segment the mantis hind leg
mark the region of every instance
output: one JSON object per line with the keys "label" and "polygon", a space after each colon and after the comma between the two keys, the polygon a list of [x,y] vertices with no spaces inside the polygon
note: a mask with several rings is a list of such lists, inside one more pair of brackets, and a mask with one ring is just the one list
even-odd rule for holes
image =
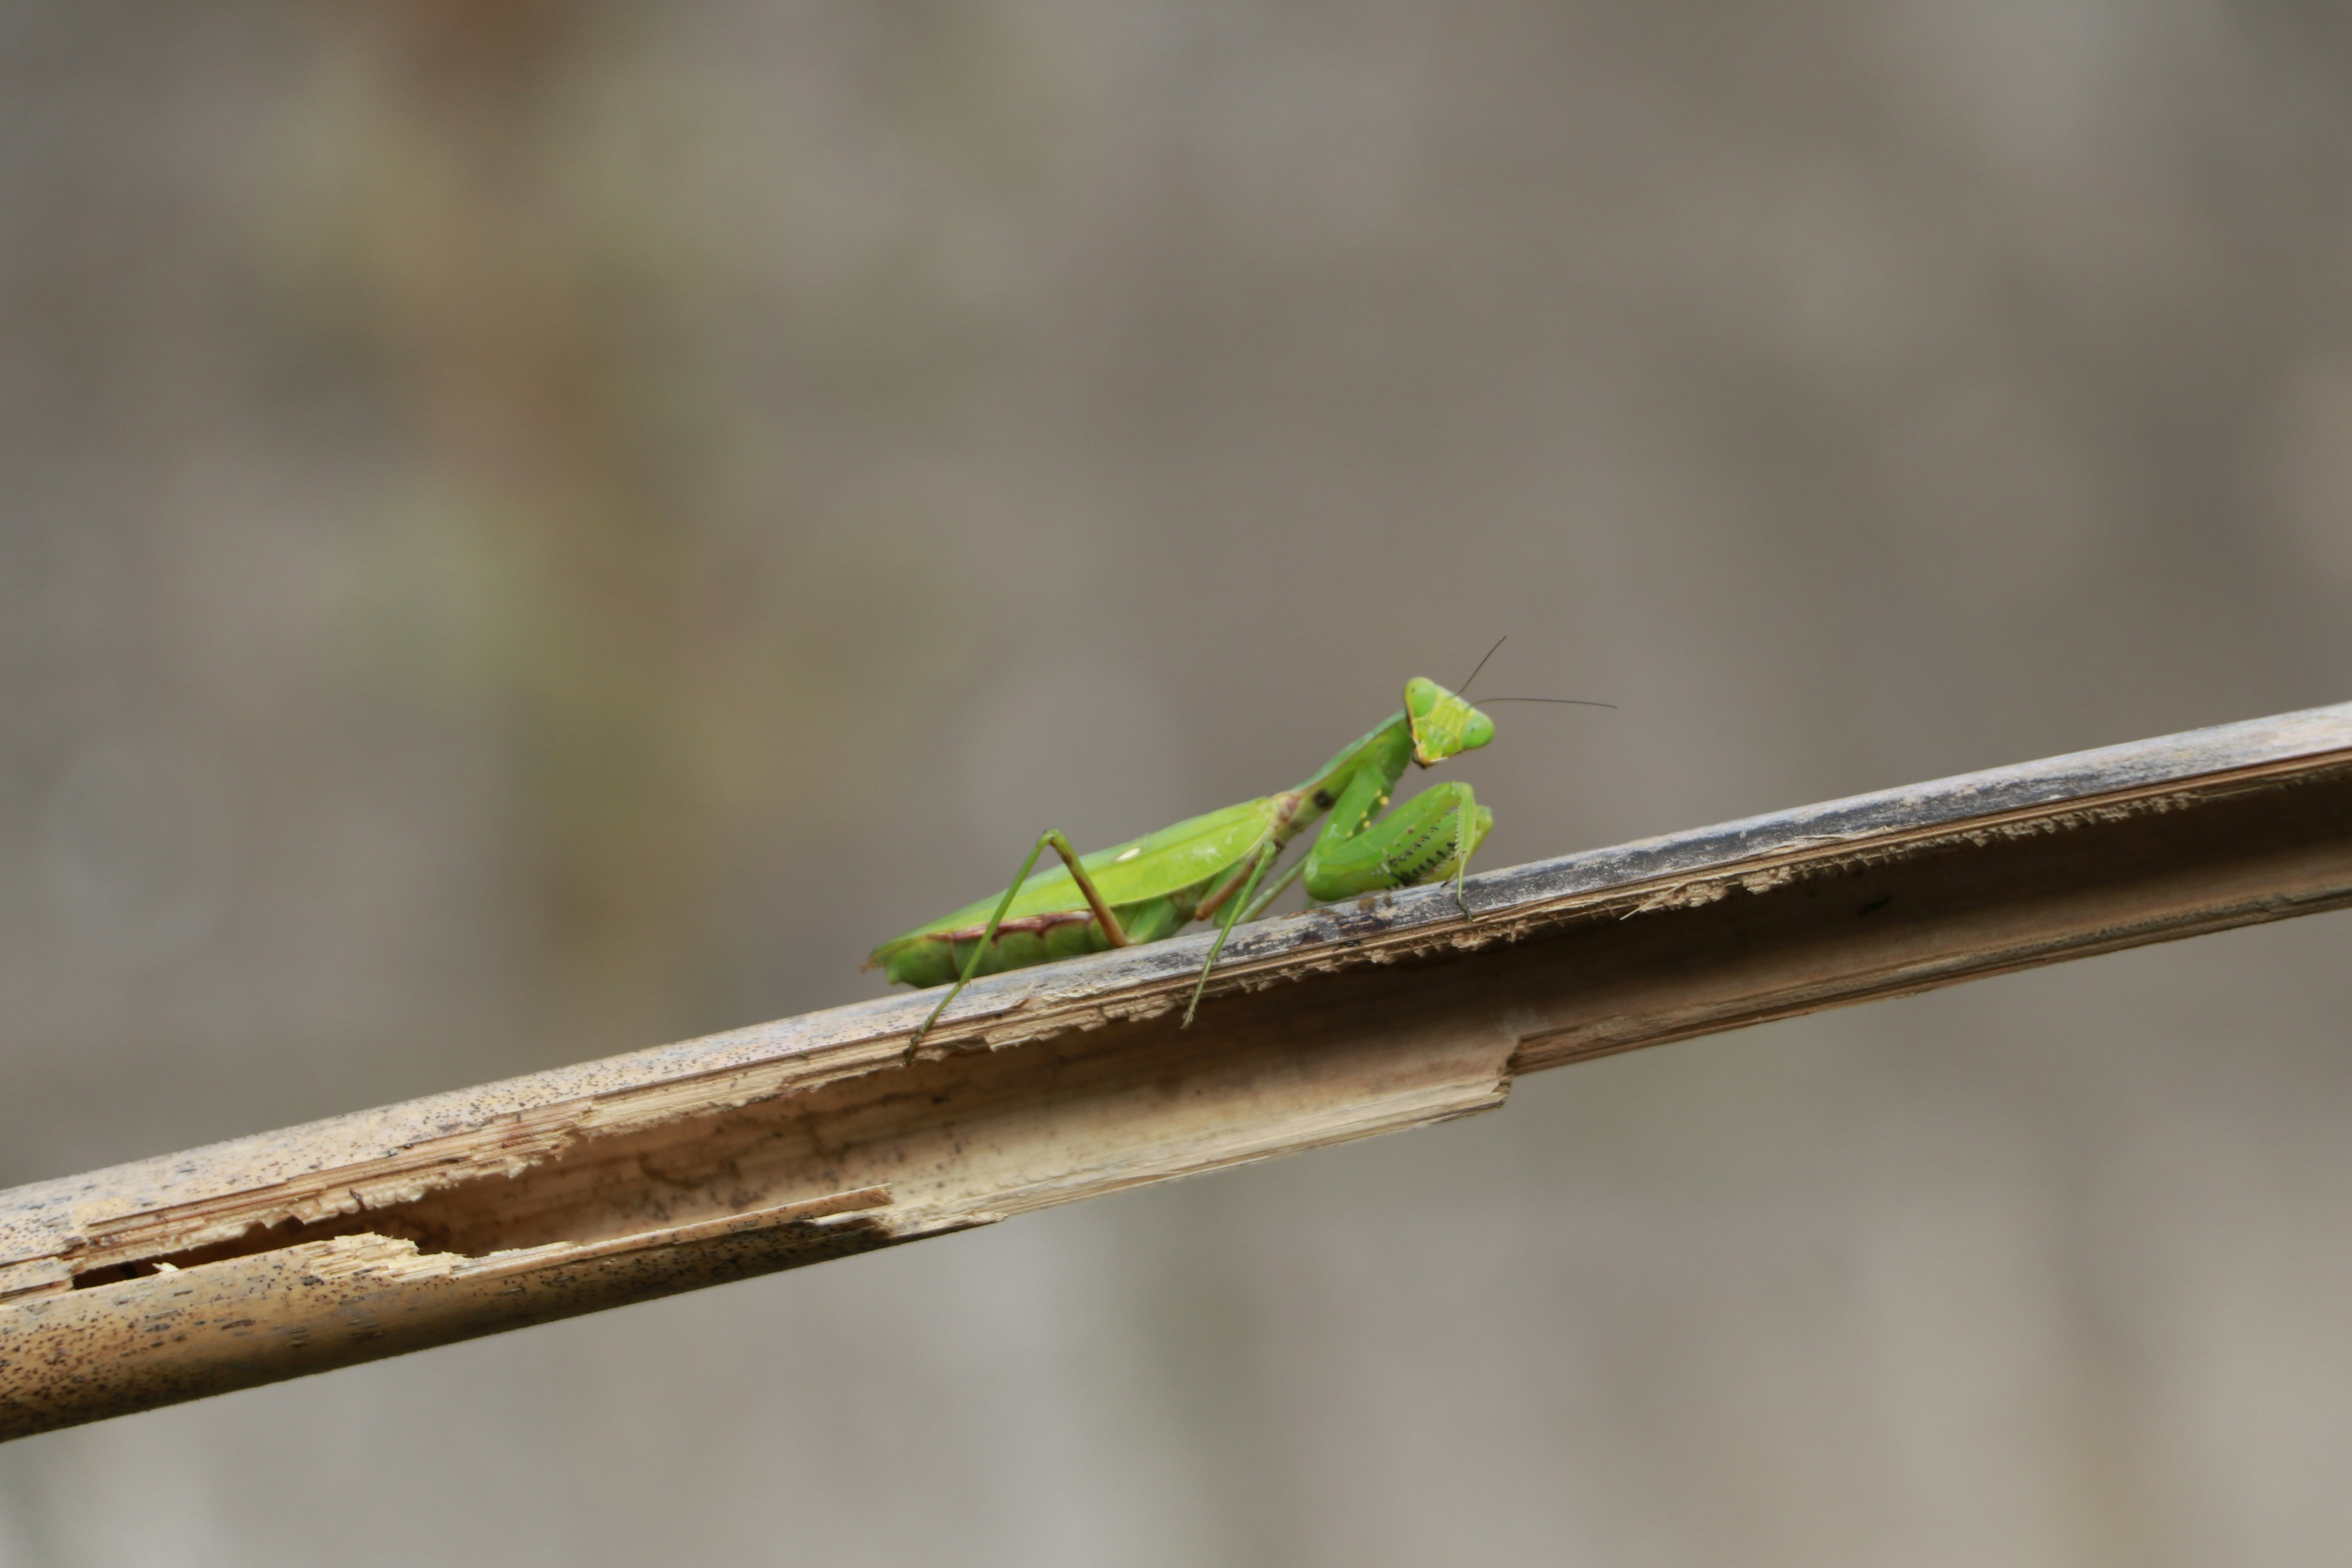
{"label": "mantis hind leg", "polygon": [[1457,782],[1433,785],[1349,837],[1332,842],[1328,834],[1319,836],[1305,862],[1306,887],[1311,897],[1326,901],[1452,878],[1457,904],[1467,916],[1462,888],[1468,859],[1492,826],[1492,812],[1477,804],[1471,785]]}
{"label": "mantis hind leg", "polygon": [[1130,939],[1096,886],[1075,848],[1060,831],[1049,829],[1040,836],[993,910],[958,978],[915,1032],[908,1046],[918,1045],[955,997],[971,983],[1010,908],[1045,849],[1052,847],[1067,867],[1112,947],[1129,946]]}

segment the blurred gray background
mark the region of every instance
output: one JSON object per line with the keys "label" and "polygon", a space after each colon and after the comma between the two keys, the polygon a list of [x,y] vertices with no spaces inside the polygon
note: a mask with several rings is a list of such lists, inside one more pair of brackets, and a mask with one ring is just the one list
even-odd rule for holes
{"label": "blurred gray background", "polygon": [[[0,24],[0,1184],[37,1179],[875,994],[871,944],[1001,884],[1041,826],[1105,842],[1290,783],[1392,709],[1409,675],[1453,680],[1508,632],[1481,689],[1612,699],[1619,712],[1520,707],[1459,771],[1498,812],[1492,866],[2001,763],[2352,698],[2352,33],[2343,6],[2284,0],[1796,0],[1768,6],[1574,1],[606,5],[528,0],[175,6],[5,0]],[[1059,1211],[986,1232],[14,1445],[0,1451],[0,1564],[2310,1564],[2352,1558],[2352,928],[2342,914],[2109,958],[1546,1074],[1496,1116]]]}

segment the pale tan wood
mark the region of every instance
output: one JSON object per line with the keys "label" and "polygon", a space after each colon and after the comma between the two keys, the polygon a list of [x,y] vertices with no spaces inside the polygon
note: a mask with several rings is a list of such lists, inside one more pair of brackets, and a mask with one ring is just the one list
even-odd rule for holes
{"label": "pale tan wood", "polygon": [[1468,921],[1444,889],[1417,889],[1238,931],[1192,1030],[1176,1025],[1206,939],[1181,939],[983,981],[911,1052],[929,995],[887,998],[0,1194],[0,1436],[18,1436],[989,1223],[1033,1208],[1497,1107],[1517,1072],[2082,954],[2352,903],[2352,705],[2025,764],[1474,878]]}

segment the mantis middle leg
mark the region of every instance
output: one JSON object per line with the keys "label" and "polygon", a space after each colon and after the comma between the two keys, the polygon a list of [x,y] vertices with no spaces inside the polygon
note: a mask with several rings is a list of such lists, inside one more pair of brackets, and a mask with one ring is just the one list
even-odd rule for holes
{"label": "mantis middle leg", "polygon": [[1265,870],[1281,851],[1282,844],[1270,837],[1254,855],[1247,879],[1237,893],[1229,900],[1215,939],[1187,1005],[1181,1026],[1189,1027],[1209,976],[1234,924],[1251,902],[1251,898]]}

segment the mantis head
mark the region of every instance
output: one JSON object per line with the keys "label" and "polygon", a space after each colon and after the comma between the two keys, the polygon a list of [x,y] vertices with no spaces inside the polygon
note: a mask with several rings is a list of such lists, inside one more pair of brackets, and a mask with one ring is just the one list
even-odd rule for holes
{"label": "mantis head", "polygon": [[1426,767],[1458,753],[1483,746],[1492,740],[1495,731],[1492,720],[1460,697],[1426,678],[1409,679],[1405,693],[1405,710],[1413,740],[1413,761]]}

